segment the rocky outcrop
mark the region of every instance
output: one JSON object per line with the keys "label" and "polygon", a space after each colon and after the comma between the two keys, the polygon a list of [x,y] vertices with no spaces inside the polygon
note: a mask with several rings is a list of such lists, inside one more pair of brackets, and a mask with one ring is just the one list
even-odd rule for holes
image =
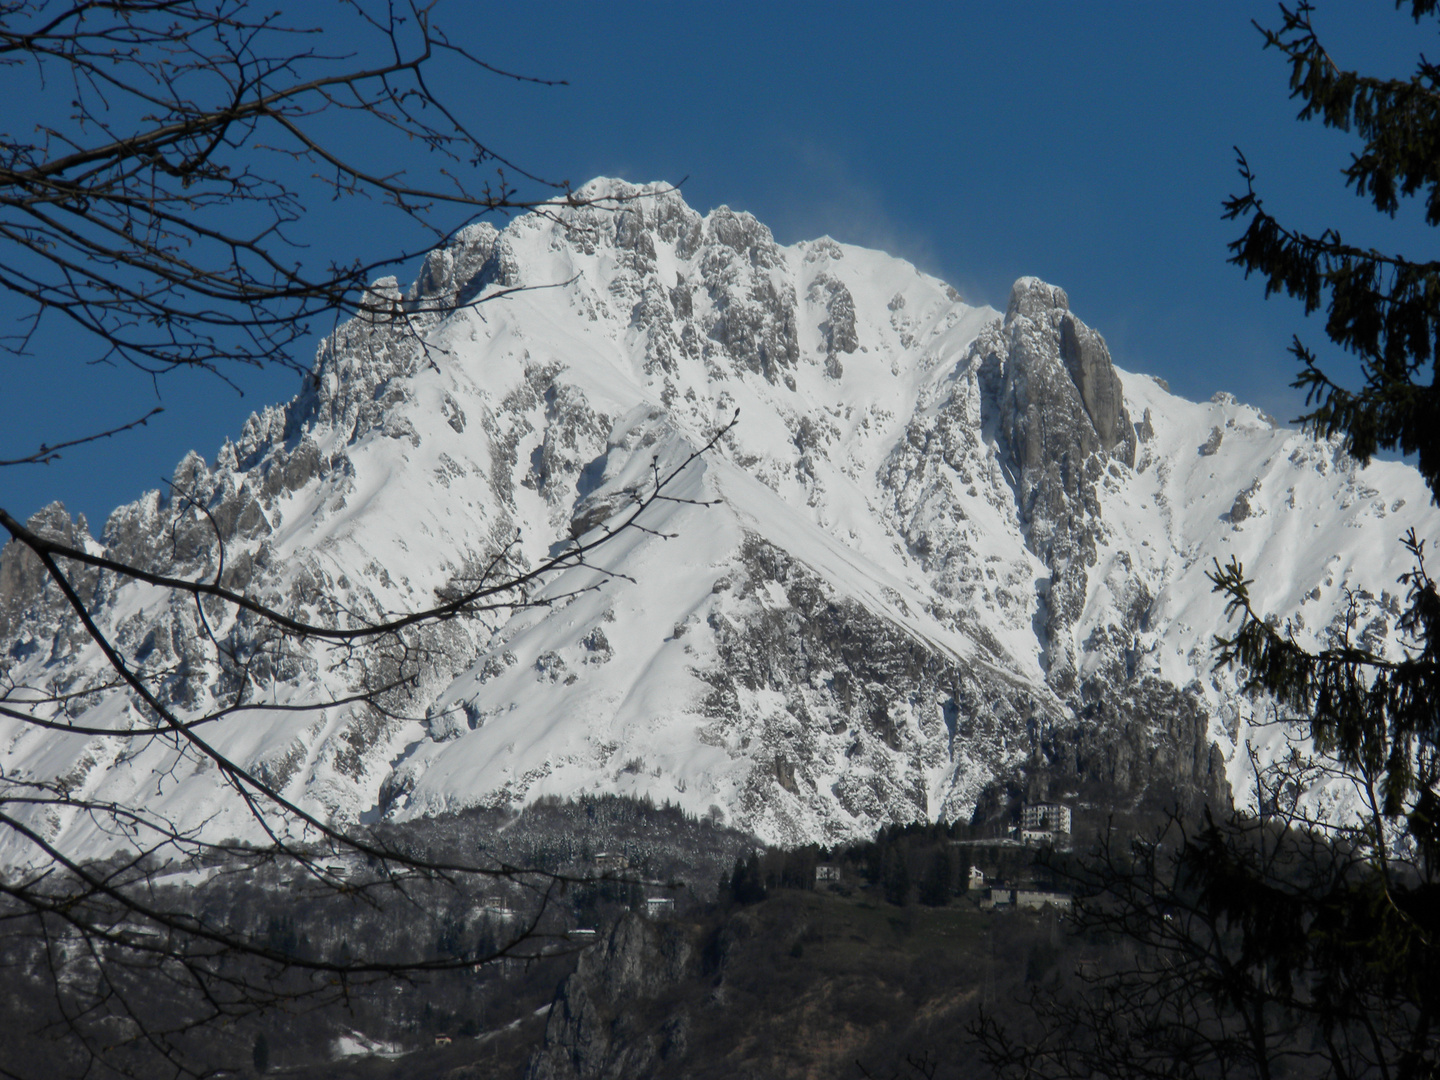
{"label": "rocky outcrop", "polygon": [[[39,560],[30,549],[12,541],[0,548],[0,642],[9,644],[11,655],[28,655],[42,648],[67,651],[79,642],[83,632],[68,611],[67,603]],[[27,520],[26,527],[37,535],[70,546],[84,549],[93,545],[84,514],[73,520],[58,501],[38,511]],[[93,604],[100,576],[91,567],[73,568],[70,581],[82,601]],[[47,639],[62,633],[68,644]]]}
{"label": "rocky outcrop", "polygon": [[475,298],[488,282],[483,273],[495,253],[501,234],[489,222],[479,222],[459,230],[448,244],[434,250],[426,257],[419,275],[406,296],[406,310],[415,315],[432,316],[437,321]]}
{"label": "rocky outcrop", "polygon": [[[759,536],[751,536],[743,547],[738,569],[722,581],[722,602],[709,618],[720,662],[704,672],[708,685],[702,741],[743,751],[755,764],[738,798],[739,819],[783,843],[837,842],[850,835],[868,835],[887,823],[967,817],[976,793],[990,777],[1024,758],[1026,721],[1054,705],[988,664],[971,664],[940,653],[899,626],[834,593],[820,578]],[[810,822],[825,821],[819,838]],[[933,802],[932,786],[944,793]]]}
{"label": "rocky outcrop", "polygon": [[[1168,783],[1223,798],[1223,765],[1241,760],[1243,696],[1229,673],[1210,673],[1210,640],[1225,618],[1202,573],[1213,544],[1269,571],[1274,609],[1296,611],[1296,633],[1329,634],[1365,581],[1402,572],[1373,554],[1406,528],[1433,523],[1425,493],[1396,472],[1375,479],[1330,446],[1285,431],[1227,396],[1192,404],[1114,368],[1102,337],[1071,312],[1064,290],[1029,277],[1015,283],[1004,314],[967,306],[953,289],[892,258],[825,240],[783,248],[753,216],[723,207],[702,216],[665,186],[596,181],[551,213],[465,229],[426,259],[414,284],[375,281],[359,316],[327,338],[297,398],[259,411],[210,458],[188,454],[167,487],[119,508],[96,539],[53,506],[34,526],[140,567],[224,583],[300,618],[345,625],[425,607],[506,569],[529,570],[576,538],[597,538],[740,411],[740,421],[624,537],[567,571],[526,581],[531,610],[507,609],[508,593],[481,614],[411,629],[372,651],[333,650],[311,639],[283,639],[252,616],[171,596],[102,574],[75,573],[84,598],[168,704],[197,717],[243,692],[277,705],[216,726],[242,761],[318,811],[348,821],[594,790],[670,799],[776,842],[840,841],[896,821],[969,816],[986,785],[1024,765],[1064,784],[1143,788]],[[0,554],[0,663],[9,703],[34,690],[64,699],[64,715],[131,725],[134,704],[101,694],[108,671],[32,561],[12,547]],[[0,720],[0,767],[75,778],[109,799],[151,798],[157,774],[177,816],[199,811],[222,838],[252,826],[247,814],[214,814],[199,766],[147,743],[110,755]],[[1366,642],[1389,649],[1398,631],[1383,599],[1363,608]],[[1337,545],[1336,561],[1298,561],[1293,536],[1314,533]],[[349,703],[357,691],[391,683],[377,710]]]}
{"label": "rocky outcrop", "polygon": [[640,1022],[645,1004],[662,997],[669,988],[695,973],[697,952],[684,927],[670,923],[653,923],[632,914],[619,919],[601,945],[583,952],[574,973],[561,984],[548,1014],[543,1043],[529,1062],[525,1080],[623,1080],[646,1075],[685,1054],[685,1012],[667,1013],[665,1022],[655,1030]]}
{"label": "rocky outcrop", "polygon": [[1102,337],[1068,313],[1060,322],[1060,356],[1080,397],[1085,412],[1104,452],[1112,454],[1133,468],[1135,462],[1134,432],[1123,402],[1123,390]]}
{"label": "rocky outcrop", "polygon": [[721,347],[731,364],[762,375],[767,380],[794,388],[793,370],[799,359],[795,286],[779,281],[772,272],[784,259],[769,230],[750,215],[721,207],[707,218],[705,239],[709,242],[700,256],[701,280],[709,295],[712,316],[702,321],[701,330]]}
{"label": "rocky outcrop", "polygon": [[1048,681],[1063,694],[1075,690],[1077,674],[1072,631],[1087,597],[1089,569],[1096,563],[1097,539],[1104,526],[1096,485],[1112,461],[1134,467],[1137,435],[1124,404],[1119,380],[1101,337],[1070,314],[1065,291],[1032,278],[1022,278],[1013,287],[1004,323],[982,335],[972,347],[985,393],[982,406],[1008,458],[1028,547],[1050,569],[1036,623],[1045,649]]}
{"label": "rocky outcrop", "polygon": [[844,370],[839,354],[852,354],[860,347],[856,329],[856,315],[853,296],[842,282],[826,273],[821,273],[814,278],[808,292],[808,299],[823,306],[825,316],[819,327],[824,337],[826,357],[825,371],[832,378],[841,378]]}

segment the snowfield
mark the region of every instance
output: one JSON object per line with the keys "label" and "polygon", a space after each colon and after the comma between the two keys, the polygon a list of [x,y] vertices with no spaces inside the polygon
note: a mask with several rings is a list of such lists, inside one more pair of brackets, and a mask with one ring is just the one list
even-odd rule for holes
{"label": "snowfield", "polygon": [[[432,627],[419,681],[387,716],[361,705],[282,709],[351,693],[361,673],[311,642],[269,657],[253,621],[216,609],[206,636],[189,604],[137,583],[86,580],[102,624],[151,672],[170,672],[165,699],[189,717],[229,703],[237,682],[216,642],[258,660],[246,710],[205,727],[213,746],[321,816],[346,824],[598,791],[651,796],[753,831],[768,842],[839,841],[894,821],[969,816],[983,787],[1023,761],[1041,761],[1058,790],[1090,780],[1130,790],[1161,779],[1245,798],[1251,744],[1264,756],[1281,751],[1280,735],[1210,660],[1224,608],[1204,574],[1214,561],[1242,560],[1261,608],[1289,617],[1300,642],[1318,647],[1342,632],[1395,652],[1405,531],[1434,538],[1438,519],[1417,472],[1398,462],[1366,467],[1228,397],[1186,402],[1149,376],[1119,371],[1057,287],[1022,278],[1004,313],[974,305],[898,258],[825,239],[781,248],[759,221],[723,207],[701,217],[665,186],[595,180],[579,195],[620,199],[619,210],[584,208],[464,229],[403,294],[392,279],[372,286],[398,313],[380,324],[349,323],[320,349],[313,384],[291,403],[260,412],[210,459],[189,455],[174,479],[221,522],[229,580],[249,594],[316,620],[418,609],[520,534],[515,557],[527,567],[623,515],[656,474],[673,471],[737,414],[717,448],[685,467],[643,518],[582,566],[550,577],[535,598],[554,604]],[[143,806],[210,837],[259,835],[257,825],[214,768],[168,738],[67,736],[0,717],[0,785],[52,780],[92,798]],[[0,645],[11,708],[55,690],[94,688],[69,707],[74,722],[124,731],[147,721],[121,693],[103,689],[104,661],[10,551],[0,561]],[[219,549],[202,516],[183,500],[152,492],[114,513],[97,540],[80,534],[59,507],[38,514],[38,526],[172,574],[213,576]],[[93,855],[136,842],[70,810],[30,810],[32,824],[66,851]],[[37,851],[10,836],[0,863],[32,863]]]}

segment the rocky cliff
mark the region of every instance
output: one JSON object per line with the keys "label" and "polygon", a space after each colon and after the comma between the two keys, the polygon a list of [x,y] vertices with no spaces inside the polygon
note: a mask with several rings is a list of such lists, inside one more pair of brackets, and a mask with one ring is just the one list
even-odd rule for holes
{"label": "rocky cliff", "polygon": [[[951,288],[895,258],[823,239],[784,247],[752,216],[723,207],[701,216],[671,190],[595,180],[583,193],[616,198],[620,209],[574,208],[466,230],[426,260],[413,286],[377,281],[371,295],[390,315],[346,324],[324,343],[304,392],[262,411],[210,458],[188,455],[168,488],[119,508],[97,536],[53,506],[33,526],[121,560],[180,576],[214,577],[303,619],[346,622],[421,607],[472,577],[520,533],[506,558],[523,568],[616,518],[653,474],[677,466],[737,412],[741,421],[621,538],[599,560],[615,577],[578,567],[539,586],[546,607],[435,624],[394,652],[359,656],[279,637],[247,615],[188,603],[106,573],[76,577],[99,622],[184,715],[244,699],[245,712],[209,726],[215,745],[305,805],[342,823],[596,791],[650,794],[781,842],[853,838],[889,821],[969,816],[985,785],[1025,764],[1060,792],[1099,783],[1121,796],[1160,782],[1218,796],[1247,774],[1247,745],[1271,752],[1231,674],[1210,672],[1209,642],[1224,620],[1202,571],[1233,554],[1257,574],[1257,598],[1312,645],[1346,629],[1393,649],[1400,533],[1437,524],[1417,475],[1399,463],[1358,467],[1332,444],[1312,440],[1225,396],[1192,404],[1149,377],[1121,372],[1057,286],[1021,279],[1003,313],[966,304]],[[0,653],[6,706],[118,735],[63,734],[0,717],[0,764],[6,777],[52,779],[100,798],[142,802],[226,836],[255,829],[244,810],[181,745],[122,735],[145,722],[26,553],[0,552]],[[86,851],[116,844],[87,818],[50,811],[33,822],[47,837]],[[381,704],[299,708],[400,679]],[[30,857],[10,841],[0,863]]]}

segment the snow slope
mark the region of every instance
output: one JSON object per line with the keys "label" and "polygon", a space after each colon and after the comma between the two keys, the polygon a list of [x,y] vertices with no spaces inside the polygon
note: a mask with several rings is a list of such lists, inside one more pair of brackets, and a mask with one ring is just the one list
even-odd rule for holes
{"label": "snow slope", "polygon": [[[595,560],[621,577],[575,567],[543,583],[554,605],[439,625],[425,632],[415,684],[382,712],[360,705],[288,708],[350,693],[380,662],[345,665],[316,645],[268,643],[253,622],[216,608],[208,637],[190,605],[102,574],[80,582],[104,624],[189,716],[230,700],[240,682],[234,656],[250,660],[249,710],[209,726],[216,747],[321,814],[349,823],[598,790],[646,794],[726,819],[771,841],[841,840],[893,820],[969,816],[983,787],[1027,760],[1062,788],[1089,780],[1132,790],[1163,780],[1215,794],[1244,783],[1255,708],[1208,659],[1223,610],[1204,575],[1212,560],[1242,559],[1263,608],[1294,615],[1297,634],[1312,645],[1342,629],[1353,597],[1359,635],[1392,649],[1403,532],[1435,533],[1436,517],[1416,472],[1398,463],[1354,464],[1336,446],[1293,432],[1226,396],[1198,404],[1172,396],[1156,379],[1115,370],[1100,337],[1069,312],[1064,292],[1031,278],[1017,282],[1006,313],[969,306],[948,286],[889,256],[824,239],[781,248],[757,220],[723,207],[701,217],[669,189],[597,179],[580,192],[616,203],[463,230],[403,295],[392,279],[373,286],[395,318],[345,326],[320,349],[313,385],[287,406],[263,410],[209,462],[192,453],[174,479],[221,524],[228,582],[312,619],[412,610],[484,563],[519,530],[518,561],[529,566],[623,511],[653,473],[677,467],[739,411],[739,423],[630,530]],[[253,834],[257,826],[209,768],[166,739],[69,736],[0,718],[0,783],[60,779],[72,792],[149,807],[217,836]],[[124,696],[104,688],[102,659],[14,548],[0,556],[0,645],[11,707],[50,689],[72,693],[67,710],[36,706],[48,716],[125,731],[145,720]],[[208,523],[189,501],[152,492],[113,514],[97,542],[54,506],[35,525],[170,573],[214,575],[219,552]],[[124,842],[78,814],[35,814],[45,835],[78,852],[99,852]],[[12,841],[0,862],[34,857]]]}

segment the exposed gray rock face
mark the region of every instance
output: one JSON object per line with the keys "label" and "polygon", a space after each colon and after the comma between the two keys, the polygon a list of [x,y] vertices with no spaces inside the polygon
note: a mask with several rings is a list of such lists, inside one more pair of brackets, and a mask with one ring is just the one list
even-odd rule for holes
{"label": "exposed gray rock face", "polygon": [[432,314],[438,319],[453,310],[454,306],[471,301],[483,286],[482,272],[490,261],[501,235],[489,222],[479,222],[460,230],[449,244],[433,251],[427,256],[417,280],[407,295],[407,311],[423,314]]}
{"label": "exposed gray rock face", "polygon": [[[0,549],[0,642],[9,643],[11,656],[30,655],[42,648],[63,654],[79,646],[83,639],[80,629],[66,615],[68,607],[62,594],[50,579],[39,559],[28,550],[11,544]],[[31,516],[25,525],[32,531],[51,540],[82,548],[92,544],[84,515],[73,521],[61,503],[53,503]],[[84,603],[95,603],[99,575],[90,568],[80,568],[71,576],[71,583]]]}
{"label": "exposed gray rock face", "polygon": [[809,292],[809,299],[824,305],[826,317],[819,327],[825,338],[826,354],[826,373],[832,378],[840,378],[843,374],[843,365],[837,355],[854,353],[859,346],[856,328],[856,315],[853,297],[843,283],[827,274],[822,273],[813,280]]}
{"label": "exposed gray rock face", "polygon": [[1004,322],[1008,325],[1018,317],[1030,319],[1047,318],[1055,311],[1069,312],[1068,296],[1064,289],[1031,276],[1016,280],[1008,299]]}
{"label": "exposed gray rock face", "polygon": [[[866,832],[883,823],[963,817],[988,777],[1011,766],[1027,752],[1026,724],[1056,707],[1051,700],[1000,676],[990,666],[971,665],[936,653],[923,642],[852,601],[836,597],[818,577],[760,537],[748,538],[738,571],[726,579],[726,605],[709,617],[721,662],[704,674],[711,687],[704,706],[710,721],[700,732],[701,741],[723,746],[743,742],[757,763],[737,802],[742,819],[765,823],[765,833],[791,845],[807,842],[815,819],[828,820],[822,842],[837,842],[862,821]],[[780,588],[785,606],[750,604],[757,591]],[[745,706],[759,692],[773,696],[764,712]],[[931,786],[946,793],[940,804],[932,803]],[[944,784],[934,785],[937,772],[946,776]],[[837,806],[843,814],[826,813],[826,806]]]}
{"label": "exposed gray rock face", "polygon": [[1133,432],[1123,401],[1123,391],[1106,346],[1100,335],[1068,314],[1061,322],[1060,354],[1098,438],[1101,450],[1113,454],[1118,443],[1126,447],[1117,456],[1133,468],[1135,455]]}
{"label": "exposed gray rock face", "polygon": [[1087,641],[1089,653],[1110,656],[1109,664],[1092,668],[1081,686],[1074,718],[1065,718],[1041,734],[1029,777],[1048,789],[1035,793],[1042,798],[1081,786],[1108,799],[1118,793],[1133,796],[1148,792],[1152,798],[1194,807],[1206,801],[1216,806],[1226,806],[1232,795],[1223,760],[1211,736],[1211,717],[1197,686],[1177,687],[1137,668],[1134,645],[1136,633],[1145,623],[1145,614],[1138,614],[1093,636],[1112,639]]}
{"label": "exposed gray rock face", "polygon": [[1076,688],[1076,667],[1070,632],[1087,597],[1088,569],[1096,563],[1096,541],[1104,523],[1095,485],[1112,460],[1134,467],[1137,435],[1124,404],[1119,381],[1101,337],[1070,314],[1064,291],[1027,277],[1014,284],[1004,324],[981,335],[971,349],[980,358],[980,376],[985,395],[983,406],[1008,457],[1028,546],[1051,570],[1038,620],[1046,642],[1049,683],[1064,694]]}
{"label": "exposed gray rock face", "polygon": [[1142,442],[1152,440],[1155,436],[1155,432],[1151,415],[1151,411],[1148,407],[1144,413],[1141,421],[1135,423],[1135,429],[1137,438]]}
{"label": "exposed gray rock face", "polygon": [[[424,607],[479,579],[493,560],[520,571],[622,517],[660,473],[681,463],[741,410],[737,426],[598,565],[534,582],[548,608],[430,624],[363,653],[340,655],[312,641],[282,640],[253,617],[187,601],[79,570],[74,581],[116,643],[154,679],[161,699],[194,716],[253,693],[278,706],[217,726],[247,766],[317,811],[346,822],[598,789],[674,800],[775,842],[840,841],[893,822],[969,816],[986,785],[1023,767],[1048,784],[1224,791],[1217,738],[1235,762],[1241,695],[1227,675],[1209,676],[1209,637],[1224,621],[1203,577],[1205,544],[1224,543],[1253,563],[1288,559],[1261,528],[1298,506],[1333,536],[1385,536],[1427,524],[1424,490],[1367,475],[1331,446],[1278,430],[1230,398],[1190,404],[1115,369],[1102,339],[1070,311],[1065,291],[1031,278],[1016,282],[1003,318],[895,259],[825,240],[783,249],[754,217],[724,207],[702,217],[671,191],[603,180],[585,189],[599,204],[466,229],[426,260],[413,287],[384,278],[369,289],[366,314],[329,337],[295,400],[259,411],[212,459],[188,454],[165,495],[154,492],[114,511],[97,541],[56,506],[41,512],[34,527],[132,564],[188,578],[222,581],[298,618],[342,625]],[[107,671],[33,561],[12,547],[0,553],[0,676],[65,699],[54,714],[134,726],[142,712],[103,689]],[[208,791],[197,765],[154,746],[76,737],[63,745],[0,718],[0,764],[7,773],[37,767],[120,800],[153,798],[156,774],[179,778],[159,796]],[[1336,626],[1349,570],[1326,563],[1284,575],[1274,603],[1323,633]],[[300,714],[278,703],[323,701],[392,682],[377,710],[349,704]],[[1358,625],[1375,644],[1394,640],[1393,612],[1372,597]],[[80,836],[86,824],[54,818],[46,835]],[[241,834],[250,821],[214,818],[220,836]]]}
{"label": "exposed gray rock face", "polygon": [[786,381],[799,359],[795,290],[789,282],[778,284],[771,271],[783,258],[768,229],[746,213],[737,214],[722,206],[710,216],[705,237],[711,242],[701,263],[702,283],[709,294],[714,317],[701,323],[707,335],[721,346],[732,363],[760,374],[773,383]]}
{"label": "exposed gray rock face", "polygon": [[656,1068],[685,1055],[685,1014],[669,1015],[660,1030],[647,1030],[637,1025],[636,1005],[656,999],[696,967],[695,951],[684,930],[673,924],[653,923],[630,914],[617,922],[602,945],[582,953],[576,971],[561,984],[548,1016],[543,1043],[528,1065],[526,1080],[622,1080],[652,1073]]}

